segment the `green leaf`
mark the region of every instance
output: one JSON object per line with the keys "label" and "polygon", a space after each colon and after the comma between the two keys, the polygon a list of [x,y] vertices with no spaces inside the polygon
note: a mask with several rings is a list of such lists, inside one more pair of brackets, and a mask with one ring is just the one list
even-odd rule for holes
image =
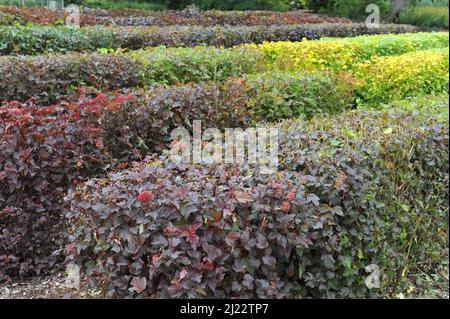
{"label": "green leaf", "polygon": [[346,256],[342,258],[342,263],[345,268],[350,269],[352,268],[352,258],[348,256]]}

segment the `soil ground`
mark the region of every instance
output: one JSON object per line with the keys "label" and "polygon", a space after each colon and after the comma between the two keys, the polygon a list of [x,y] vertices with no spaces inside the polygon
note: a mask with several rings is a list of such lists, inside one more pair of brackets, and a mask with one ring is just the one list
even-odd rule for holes
{"label": "soil ground", "polygon": [[[26,280],[14,282],[6,284],[0,284],[0,299],[89,299],[98,297],[98,292],[88,288],[87,279],[82,277],[79,289],[71,288],[66,282],[66,276],[63,272],[44,277],[36,277]],[[398,298],[449,299],[449,276],[448,267],[442,269],[437,273],[429,276],[422,274],[410,277],[410,288],[403,293],[396,296]]]}

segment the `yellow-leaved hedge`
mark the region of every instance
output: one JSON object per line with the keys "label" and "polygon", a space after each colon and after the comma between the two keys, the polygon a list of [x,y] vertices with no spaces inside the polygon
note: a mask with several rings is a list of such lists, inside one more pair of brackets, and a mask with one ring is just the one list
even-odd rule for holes
{"label": "yellow-leaved hedge", "polygon": [[338,39],[334,38],[324,38],[320,40],[296,42],[268,42],[258,45],[249,45],[247,46],[255,47],[265,55],[271,68],[278,70],[286,70],[290,71],[301,70],[329,70],[352,71],[356,69],[358,65],[376,56],[382,56],[399,55],[414,51],[448,47],[449,43],[449,37],[448,33],[442,32],[431,32],[426,33],[416,33],[396,35],[380,35],[362,36]]}
{"label": "yellow-leaved hedge", "polygon": [[358,103],[362,102],[372,104],[384,103],[412,96],[419,96],[429,94],[440,94],[448,92],[449,86],[449,56],[448,49],[443,50],[429,50],[413,52],[398,56],[380,57],[376,57],[367,62],[360,64],[356,72],[356,77],[359,81],[357,88]]}

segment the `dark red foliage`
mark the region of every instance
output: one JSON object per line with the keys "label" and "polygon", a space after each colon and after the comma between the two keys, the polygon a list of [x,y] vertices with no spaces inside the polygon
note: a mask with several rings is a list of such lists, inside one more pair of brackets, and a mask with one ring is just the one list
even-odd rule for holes
{"label": "dark red foliage", "polygon": [[[337,117],[316,118],[310,122],[283,123],[279,132],[279,158],[283,159],[276,173],[270,174],[246,166],[173,164],[164,156],[149,159],[119,172],[112,172],[102,178],[89,180],[68,193],[66,215],[71,221],[69,241],[77,248],[71,250],[66,261],[78,263],[106,298],[358,298],[390,295],[399,289],[399,271],[410,256],[408,267],[429,269],[442,259],[438,255],[449,245],[447,239],[440,235],[448,224],[448,125],[435,124],[432,119],[425,121],[407,114],[367,113],[360,111]],[[368,289],[365,284],[366,266],[372,264],[379,265],[383,278],[381,289]],[[143,203],[136,196],[144,191],[154,194],[154,201]],[[423,209],[424,202],[432,202],[430,209]],[[410,246],[400,239],[405,232]],[[386,127],[392,128],[396,134],[386,134]]]}
{"label": "dark red foliage", "polygon": [[73,103],[63,103],[47,107],[38,106],[32,99],[22,104],[15,101],[0,105],[0,265],[0,280],[16,275],[38,274],[46,270],[58,260],[58,249],[64,242],[59,230],[63,224],[61,220],[61,202],[65,191],[87,177],[95,174],[108,163],[109,159],[103,145],[103,131],[98,123],[98,118],[121,101],[120,97],[106,99],[101,95],[90,100],[84,97]]}

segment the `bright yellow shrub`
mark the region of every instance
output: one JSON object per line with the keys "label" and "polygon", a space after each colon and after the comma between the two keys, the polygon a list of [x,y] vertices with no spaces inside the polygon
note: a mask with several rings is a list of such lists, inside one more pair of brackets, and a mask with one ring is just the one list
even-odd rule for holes
{"label": "bright yellow shrub", "polygon": [[419,50],[423,50],[447,47],[449,43],[449,38],[448,33],[440,32],[426,33],[398,34],[361,36],[350,38],[326,38],[311,41],[305,40],[301,42],[268,42],[258,45],[247,45],[259,49],[266,57],[270,67],[276,70],[292,71],[303,70],[317,70],[352,71],[356,69],[359,64],[368,60],[375,56],[384,56],[399,55]]}
{"label": "bright yellow shrub", "polygon": [[302,42],[270,42],[257,46],[268,58],[273,68],[277,70],[299,70],[303,69],[310,70],[348,70],[356,63],[360,62],[358,58],[362,55],[363,47],[358,43],[353,43],[342,41],[331,41],[327,42],[317,41],[310,41],[306,40]]}
{"label": "bright yellow shrub", "polygon": [[441,94],[449,91],[449,56],[448,49],[437,51],[421,51],[413,52],[398,56],[382,57],[376,57],[369,61],[361,64],[356,72],[356,76],[359,80],[358,91],[359,102],[364,102],[372,104],[384,103],[403,98],[414,96],[419,96],[429,94]]}

